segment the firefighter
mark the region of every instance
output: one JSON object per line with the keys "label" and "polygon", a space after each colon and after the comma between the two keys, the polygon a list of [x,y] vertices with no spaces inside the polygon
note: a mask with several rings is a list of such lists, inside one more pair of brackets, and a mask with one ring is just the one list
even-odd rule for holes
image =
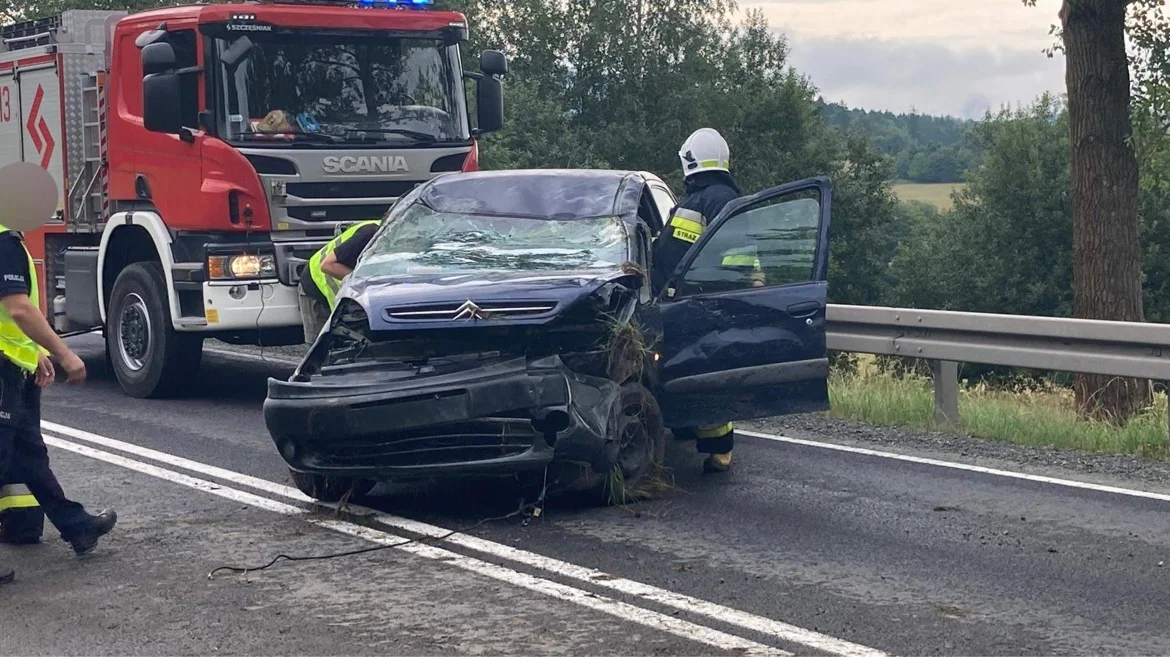
{"label": "firefighter", "polygon": [[[48,451],[40,431],[40,404],[42,388],[52,383],[55,373],[50,354],[59,362],[70,383],[79,383],[85,380],[85,364],[53,330],[39,306],[39,286],[35,266],[20,234],[12,229],[29,230],[41,227],[50,216],[57,203],[56,184],[45,170],[34,164],[19,162],[0,169],[0,203],[7,225],[0,225],[0,482],[23,484],[35,498],[45,514],[78,556],[89,554],[116,523],[117,516],[111,509],[92,516],[82,505],[67,498],[50,467]],[[10,582],[16,577],[12,569],[0,567],[0,583]]]}
{"label": "firefighter", "polygon": [[19,484],[0,486],[0,543],[13,544],[30,544],[39,542],[43,534],[44,514],[35,497],[26,486]]}
{"label": "firefighter", "polygon": [[357,259],[376,233],[380,222],[372,220],[352,225],[317,251],[309,260],[300,276],[299,302],[304,329],[305,342],[310,343],[315,341],[326,323],[335,305],[336,293],[340,288],[342,280],[356,268]]}
{"label": "firefighter", "polygon": [[[743,195],[729,173],[730,152],[726,141],[715,129],[702,128],[691,134],[682,145],[679,155],[684,177],[685,195],[672,211],[670,220],[655,240],[653,248],[652,281],[655,289],[661,289],[682,258],[703,232],[710,221],[714,220],[726,204]],[[730,468],[734,437],[734,426],[730,423],[693,428],[675,429],[675,434],[682,438],[694,437],[699,452],[707,455],[703,466],[705,472],[724,472]]]}

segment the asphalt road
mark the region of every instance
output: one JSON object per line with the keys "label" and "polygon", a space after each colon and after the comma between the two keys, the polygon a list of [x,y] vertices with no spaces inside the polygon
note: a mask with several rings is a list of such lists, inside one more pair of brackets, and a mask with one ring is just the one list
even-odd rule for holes
{"label": "asphalt road", "polygon": [[[55,540],[27,551],[0,550],[0,560],[17,559],[22,582],[3,594],[33,613],[23,631],[0,633],[0,652],[30,654],[117,653],[491,653],[734,654],[785,651],[801,654],[864,654],[867,649],[893,654],[1170,654],[1170,566],[1170,495],[1143,481],[1099,480],[1131,491],[1109,491],[822,445],[815,424],[801,430],[806,442],[742,435],[733,473],[704,477],[691,444],[673,444],[668,457],[676,487],[656,501],[626,508],[549,508],[540,520],[492,522],[446,540],[340,559],[278,564],[267,571],[205,579],[208,569],[224,563],[260,565],[278,554],[318,554],[458,528],[513,510],[515,490],[391,490],[362,503],[386,513],[351,523],[305,515],[263,425],[260,410],[267,376],[288,376],[289,366],[215,351],[183,400],[145,401],[126,398],[103,369],[100,342],[87,336],[73,342],[91,365],[91,381],[81,388],[53,386],[43,410],[63,480],[89,505],[117,504],[123,522],[91,561],[76,564]],[[39,610],[81,620],[45,630],[35,625]],[[1083,473],[1048,469],[1047,476],[1084,480]],[[930,457],[967,462],[934,449]]]}

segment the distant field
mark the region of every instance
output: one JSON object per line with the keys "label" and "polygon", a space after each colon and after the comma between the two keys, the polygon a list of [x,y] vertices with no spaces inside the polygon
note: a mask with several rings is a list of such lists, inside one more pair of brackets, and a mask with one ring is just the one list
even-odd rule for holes
{"label": "distant field", "polygon": [[900,199],[910,201],[910,200],[919,201],[931,204],[942,210],[949,210],[952,206],[951,193],[955,190],[963,187],[964,183],[936,183],[932,184],[910,183],[896,183],[893,190]]}

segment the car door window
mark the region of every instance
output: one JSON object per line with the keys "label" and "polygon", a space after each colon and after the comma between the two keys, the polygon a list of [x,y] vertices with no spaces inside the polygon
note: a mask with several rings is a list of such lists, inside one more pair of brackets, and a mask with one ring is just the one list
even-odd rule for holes
{"label": "car door window", "polygon": [[670,218],[670,213],[676,202],[669,190],[664,187],[657,185],[651,185],[650,188],[653,199],[658,209],[664,225]]}
{"label": "car door window", "polygon": [[817,253],[821,220],[821,201],[819,188],[806,189],[764,199],[736,209],[733,214],[713,227],[712,233],[697,246],[698,251],[683,273],[674,297],[702,295],[755,288],[783,286],[806,283],[817,279]]}

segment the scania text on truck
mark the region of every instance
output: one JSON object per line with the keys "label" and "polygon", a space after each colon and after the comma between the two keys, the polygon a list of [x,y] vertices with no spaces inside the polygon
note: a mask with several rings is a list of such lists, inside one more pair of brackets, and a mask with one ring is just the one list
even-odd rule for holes
{"label": "scania text on truck", "polygon": [[[464,15],[426,8],[430,0],[217,4],[166,8],[144,12],[68,11],[54,17],[0,27],[0,165],[21,160],[39,163],[61,184],[62,202],[48,226],[25,236],[35,260],[46,314],[60,334],[103,329],[108,359],[124,392],[137,398],[167,395],[190,383],[201,362],[203,341],[209,337],[240,344],[291,345],[303,341],[297,293],[298,279],[309,256],[347,224],[381,217],[399,196],[440,174],[478,169],[477,135],[500,128],[503,118],[502,81],[508,62],[498,50],[482,52],[479,73],[462,70],[459,48],[469,35]],[[476,125],[472,127],[467,98],[471,79],[476,87]]]}

